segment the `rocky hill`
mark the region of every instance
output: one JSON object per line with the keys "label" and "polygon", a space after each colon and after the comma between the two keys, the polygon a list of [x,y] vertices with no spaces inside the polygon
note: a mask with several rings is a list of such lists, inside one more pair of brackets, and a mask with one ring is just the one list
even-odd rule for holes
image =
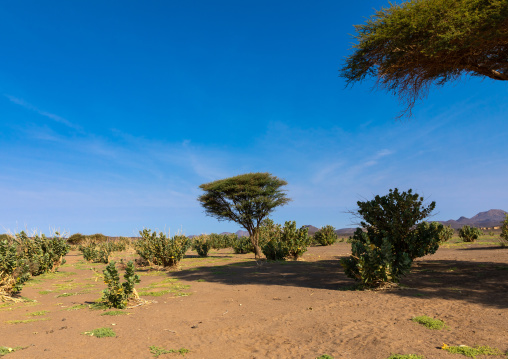
{"label": "rocky hill", "polygon": [[465,225],[468,225],[476,227],[487,227],[491,228],[496,226],[500,226],[504,219],[507,212],[503,210],[497,209],[493,209],[483,212],[481,212],[470,218],[467,218],[463,216],[456,220],[438,221],[444,225],[450,226],[455,229],[458,229]]}

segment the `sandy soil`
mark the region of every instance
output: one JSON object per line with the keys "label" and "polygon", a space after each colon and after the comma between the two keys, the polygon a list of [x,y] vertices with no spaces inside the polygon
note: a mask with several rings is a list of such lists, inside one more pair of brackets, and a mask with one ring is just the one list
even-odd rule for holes
{"label": "sandy soil", "polygon": [[[430,358],[462,358],[439,349],[443,345],[487,345],[508,351],[508,250],[493,246],[472,245],[441,249],[435,254],[418,260],[412,273],[402,281],[403,288],[380,291],[351,291],[354,282],[345,276],[337,260],[349,254],[350,244],[340,243],[329,247],[312,247],[299,262],[256,262],[251,254],[236,255],[230,250],[214,251],[209,258],[199,258],[193,252],[183,261],[180,271],[162,272],[139,271],[141,282],[137,287],[139,291],[161,292],[162,296],[142,296],[157,302],[123,311],[129,315],[106,316],[102,310],[92,310],[85,306],[98,299],[105,284],[93,274],[78,252],[71,252],[58,275],[35,280],[23,289],[21,295],[37,301],[0,307],[0,346],[26,348],[10,354],[5,358],[154,358],[148,347],[155,346],[167,349],[189,349],[184,358],[315,358],[325,353],[336,358],[386,358],[393,354],[418,354]],[[444,320],[449,329],[430,330],[410,320],[413,316],[425,315]],[[101,327],[113,328],[117,336],[113,338],[97,338],[81,334]],[[160,358],[179,358],[179,353],[161,355]],[[14,324],[8,321],[36,319],[36,321]],[[93,265],[99,273],[106,265]]]}

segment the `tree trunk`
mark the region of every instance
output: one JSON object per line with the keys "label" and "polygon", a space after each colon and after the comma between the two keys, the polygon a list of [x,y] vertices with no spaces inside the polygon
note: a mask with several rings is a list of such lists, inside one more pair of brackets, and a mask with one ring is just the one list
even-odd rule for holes
{"label": "tree trunk", "polygon": [[253,246],[254,250],[255,257],[256,259],[260,259],[262,255],[262,253],[261,249],[259,245],[259,233],[255,228],[250,235],[251,242]]}

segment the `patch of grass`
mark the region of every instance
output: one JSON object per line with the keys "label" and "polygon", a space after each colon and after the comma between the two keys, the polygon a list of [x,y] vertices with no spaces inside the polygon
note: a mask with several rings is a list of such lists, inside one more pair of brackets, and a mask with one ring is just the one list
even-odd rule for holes
{"label": "patch of grass", "polygon": [[64,297],[68,297],[76,295],[78,293],[63,293],[58,295],[57,294],[56,298]]}
{"label": "patch of grass", "polygon": [[165,349],[161,347],[154,346],[150,346],[149,349],[151,354],[152,354],[156,357],[157,357],[161,355],[168,354],[177,353],[181,355],[185,355],[191,351],[185,348],[175,349]]}
{"label": "patch of grass", "polygon": [[75,272],[56,272],[50,273],[52,272],[48,272],[38,276],[39,279],[55,279],[69,277],[67,276],[77,275],[77,273]]}
{"label": "patch of grass", "polygon": [[43,290],[38,292],[38,293],[42,295],[46,295],[54,292],[51,290]]}
{"label": "patch of grass", "polygon": [[77,304],[67,309],[69,311],[78,310],[88,308],[88,306],[81,304]]}
{"label": "patch of grass", "polygon": [[444,322],[438,319],[436,319],[423,315],[425,316],[420,316],[412,318],[412,322],[413,321],[426,327],[429,329],[435,330],[439,330],[445,328],[446,328],[446,326]]}
{"label": "patch of grass", "polygon": [[387,358],[388,359],[424,359],[424,356],[422,356],[414,354],[400,355],[402,354],[394,354]]}
{"label": "patch of grass", "polygon": [[137,272],[136,274],[140,275],[141,276],[163,276],[167,275],[167,272],[163,271],[147,271],[145,272]]}
{"label": "patch of grass", "polygon": [[123,311],[117,310],[113,310],[115,311],[108,311],[101,314],[101,316],[117,316],[124,315],[128,315],[131,314]]}
{"label": "patch of grass", "polygon": [[449,346],[443,343],[442,349],[455,354],[461,354],[467,357],[474,358],[478,355],[488,355],[499,356],[507,354],[502,352],[496,348],[492,348],[488,346],[479,346],[474,348],[466,346]]}
{"label": "patch of grass", "polygon": [[334,359],[334,357],[330,355],[326,354],[324,354],[320,356],[315,359]]}
{"label": "patch of grass", "polygon": [[196,282],[206,282],[206,280],[204,279],[197,279]]}
{"label": "patch of grass", "polygon": [[89,305],[88,308],[94,310],[102,310],[109,309],[109,307],[104,303],[100,300],[98,301],[96,301],[96,302]]}
{"label": "patch of grass", "polygon": [[46,321],[51,319],[49,318],[38,318],[36,319],[16,320],[5,321],[5,323],[10,324],[25,324],[33,322],[42,321]]}
{"label": "patch of grass", "polygon": [[20,347],[16,347],[12,348],[10,347],[0,346],[0,356],[2,356],[15,352],[15,351],[24,349],[26,348]]}
{"label": "patch of grass", "polygon": [[34,286],[39,284],[43,281],[38,279],[32,278],[31,279],[27,281],[24,285],[27,286]]}
{"label": "patch of grass", "polygon": [[153,296],[155,297],[162,296],[171,292],[170,290],[162,290],[160,291],[140,291],[138,294],[141,296]]}
{"label": "patch of grass", "polygon": [[42,316],[48,313],[50,311],[44,310],[40,311],[38,311],[26,314],[29,316]]}
{"label": "patch of grass", "polygon": [[98,328],[91,331],[86,332],[82,333],[85,335],[92,336],[99,338],[110,337],[116,337],[116,333],[110,328],[104,327],[100,328]]}

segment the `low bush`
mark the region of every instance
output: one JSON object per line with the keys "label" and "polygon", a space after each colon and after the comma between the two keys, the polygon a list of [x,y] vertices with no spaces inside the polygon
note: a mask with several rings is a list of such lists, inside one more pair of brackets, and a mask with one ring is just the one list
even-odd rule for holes
{"label": "low bush", "polygon": [[455,231],[451,226],[443,226],[443,227],[439,233],[440,244],[441,244],[451,239]]}
{"label": "low bush", "polygon": [[479,238],[483,233],[479,228],[468,226],[470,225],[465,225],[460,229],[459,230],[459,237],[465,242],[473,242]]}
{"label": "low bush", "polygon": [[42,234],[35,233],[33,237],[29,237],[23,230],[22,232],[15,234],[14,242],[19,248],[18,252],[26,259],[31,276],[36,276],[48,272],[53,272],[61,265],[65,263],[64,257],[68,252],[70,247],[67,243],[66,239],[57,232],[53,236],[49,238]]}
{"label": "low bush", "polygon": [[192,244],[189,238],[183,235],[177,235],[171,238],[163,233],[161,232],[158,234],[148,229],[144,229],[140,234],[142,238],[135,242],[135,247],[136,251],[146,263],[166,267],[176,266],[183,257]]}
{"label": "low bush", "polygon": [[385,196],[375,196],[374,200],[363,202],[357,202],[359,207],[358,215],[364,218],[361,224],[363,228],[358,228],[351,239],[352,255],[341,260],[346,275],[360,282],[366,287],[376,287],[389,283],[398,283],[401,277],[409,272],[413,262],[416,258],[435,253],[439,247],[440,235],[443,230],[443,225],[438,223],[418,222],[428,217],[435,207],[435,201],[425,208],[423,204],[423,198],[417,194],[413,194],[411,189],[406,192],[399,192],[398,189],[393,189]]}
{"label": "low bush", "polygon": [[335,232],[335,228],[332,226],[328,225],[323,227],[315,233],[313,237],[313,241],[320,244],[320,245],[325,246],[331,245],[338,241],[338,237],[336,233]]}
{"label": "low bush", "polygon": [[202,235],[197,236],[192,239],[192,248],[197,252],[200,257],[207,257],[208,255],[209,250],[212,248],[212,244],[210,236],[205,234],[200,234]]}
{"label": "low bush", "polygon": [[133,261],[128,262],[124,276],[125,281],[121,284],[120,281],[119,275],[113,260],[103,272],[104,274],[104,281],[108,288],[103,291],[102,302],[111,308],[124,309],[131,298],[139,299],[134,287],[136,283],[140,282],[139,276],[135,272]]}
{"label": "low bush", "polygon": [[239,254],[244,254],[249,253],[254,251],[250,238],[245,236],[241,236],[243,237],[239,237],[233,242],[232,247],[234,251],[234,253]]}
{"label": "low bush", "polygon": [[483,346],[471,347],[463,345],[461,346],[448,346],[447,344],[443,344],[442,349],[450,353],[459,354],[475,359],[477,355],[492,355],[499,356],[507,354],[498,349],[487,346]]}
{"label": "low bush", "polygon": [[23,285],[30,277],[29,268],[24,257],[20,256],[17,246],[12,242],[14,241],[5,239],[0,241],[0,301],[8,300],[12,299],[12,295],[20,291],[21,291]]}
{"label": "low bush", "polygon": [[298,259],[300,257],[307,251],[307,248],[310,243],[310,239],[308,235],[308,229],[304,227],[296,229],[296,221],[286,221],[284,227],[282,228],[278,225],[274,225],[269,222],[267,233],[264,238],[269,240],[262,246],[263,255],[264,254],[268,260],[284,260],[288,258]]}

